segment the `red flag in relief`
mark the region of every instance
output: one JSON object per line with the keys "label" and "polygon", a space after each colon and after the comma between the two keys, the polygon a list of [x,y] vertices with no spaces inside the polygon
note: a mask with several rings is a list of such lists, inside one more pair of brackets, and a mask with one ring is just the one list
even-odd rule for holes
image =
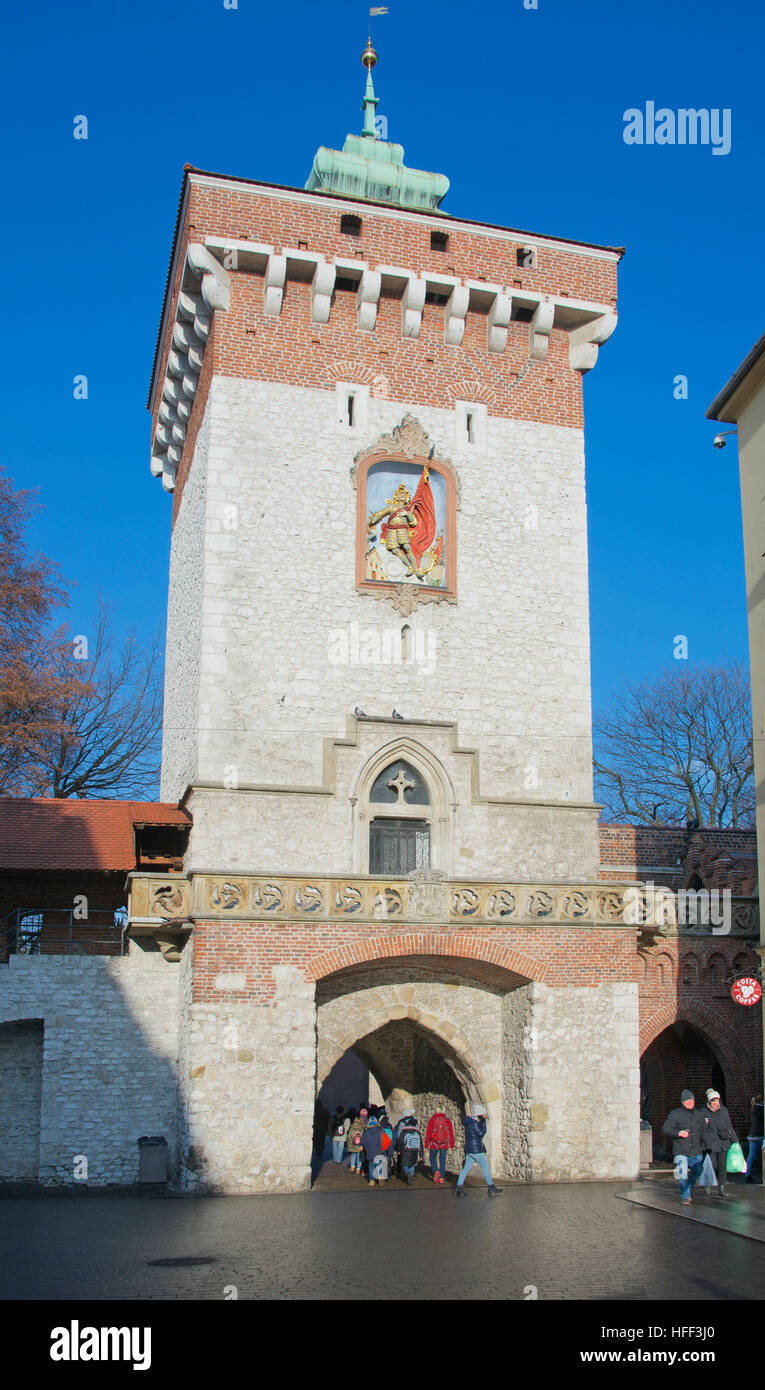
{"label": "red flag in relief", "polygon": [[434,540],[436,529],[436,519],[434,499],[428,479],[428,469],[426,464],[411,504],[411,509],[417,519],[417,528],[411,537],[412,550],[419,567],[422,556]]}

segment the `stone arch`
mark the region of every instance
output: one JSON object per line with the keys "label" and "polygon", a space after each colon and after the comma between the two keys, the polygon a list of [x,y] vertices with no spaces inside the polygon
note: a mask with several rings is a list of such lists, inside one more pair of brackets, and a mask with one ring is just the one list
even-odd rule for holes
{"label": "stone arch", "polygon": [[423,744],[408,736],[399,736],[390,740],[375,750],[358,771],[351,790],[351,803],[354,809],[354,871],[363,874],[369,873],[369,822],[373,811],[370,796],[374,782],[389,764],[401,759],[409,763],[422,778],[430,793],[430,805],[419,809],[431,823],[431,867],[449,874],[452,861],[452,827],[457,799],[450,777],[440,760]]}
{"label": "stone arch", "polygon": [[311,959],[302,967],[308,979],[315,982],[348,967],[384,961],[397,960],[416,955],[447,957],[457,962],[482,962],[499,968],[518,978],[517,983],[544,982],[549,969],[537,960],[491,938],[469,933],[444,933],[417,931],[399,935],[371,936],[337,946]]}
{"label": "stone arch", "polygon": [[348,1026],[339,1038],[334,1038],[332,1049],[319,1056],[317,1063],[317,1092],[335,1064],[344,1053],[352,1049],[364,1038],[376,1032],[387,1023],[407,1019],[415,1026],[415,1031],[430,1035],[441,1043],[444,1049],[455,1057],[474,1094],[467,1098],[482,1101],[487,1104],[497,1096],[485,1094],[492,1086],[481,1067],[470,1057],[468,1040],[447,1020],[424,1014],[414,1005],[382,1005],[378,1008],[372,1008],[361,1015],[353,1026]]}
{"label": "stone arch", "polygon": [[[529,1002],[524,987],[545,975],[544,968],[515,952],[469,934],[415,932],[360,941],[315,958],[306,971],[316,983],[317,1037],[316,1096],[333,1069],[351,1052],[363,1058],[399,1118],[399,1096],[420,1097],[421,1120],[427,1119],[426,1108],[443,1096],[458,1104],[455,1136],[469,1104],[484,1103],[489,1119],[489,1150],[497,1171],[510,1161],[525,1172],[528,1103],[523,1081],[527,1061],[520,1036],[528,1021]],[[510,1078],[505,1047],[519,1048]],[[409,1074],[411,1081],[394,1080],[395,1069]],[[445,1084],[449,1070],[452,1086]],[[392,1059],[394,1071],[385,1064]]]}
{"label": "stone arch", "polygon": [[[502,1137],[501,1075],[486,1074],[495,1058],[482,1058],[480,1051],[480,1029],[467,1036],[472,1019],[465,1028],[465,1018],[449,1018],[404,1000],[405,995],[417,995],[417,988],[400,983],[374,985],[374,970],[370,989],[370,975],[365,972],[359,990],[328,999],[317,1008],[317,1048],[316,1093],[318,1098],[326,1079],[349,1053],[359,1057],[377,1084],[394,1123],[411,1107],[422,1124],[426,1124],[434,1108],[446,1111],[453,1123],[457,1145],[461,1146],[461,1129],[466,1114],[474,1104],[483,1103],[489,1116],[489,1147],[495,1160],[500,1157]],[[457,1151],[449,1155],[449,1168],[459,1167]]]}

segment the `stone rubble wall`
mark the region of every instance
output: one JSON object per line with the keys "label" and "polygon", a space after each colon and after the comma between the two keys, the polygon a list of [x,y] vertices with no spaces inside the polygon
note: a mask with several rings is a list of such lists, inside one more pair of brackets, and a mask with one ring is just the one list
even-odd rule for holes
{"label": "stone rubble wall", "polygon": [[502,1056],[503,1090],[502,1174],[518,1180],[527,1180],[531,1177],[530,1167],[528,1130],[532,1076],[533,985],[530,984],[508,992],[502,999]]}
{"label": "stone rubble wall", "polygon": [[0,1023],[41,1019],[44,1030],[42,1085],[39,1109],[39,1169],[31,1175],[28,1148],[20,1139],[21,1125],[31,1123],[29,1084],[14,1090],[9,1119],[7,1110],[3,1121],[16,1136],[17,1157],[7,1178],[35,1176],[45,1185],[76,1182],[78,1155],[87,1159],[87,1185],[132,1184],[138,1180],[138,1137],[163,1134],[168,1140],[169,1173],[172,1177],[177,1161],[177,1068],[178,970],[158,953],[135,950],[126,957],[13,956],[0,970]]}

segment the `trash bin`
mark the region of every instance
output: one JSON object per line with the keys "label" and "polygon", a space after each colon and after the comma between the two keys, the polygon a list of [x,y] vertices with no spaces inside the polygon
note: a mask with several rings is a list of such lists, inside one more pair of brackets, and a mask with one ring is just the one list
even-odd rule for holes
{"label": "trash bin", "polygon": [[653,1137],[652,1126],[645,1121],[641,1121],[640,1130],[640,1168],[649,1168],[653,1160]]}
{"label": "trash bin", "polygon": [[139,1153],[139,1183],[167,1183],[167,1161],[168,1147],[166,1138],[162,1136],[143,1136],[138,1139]]}

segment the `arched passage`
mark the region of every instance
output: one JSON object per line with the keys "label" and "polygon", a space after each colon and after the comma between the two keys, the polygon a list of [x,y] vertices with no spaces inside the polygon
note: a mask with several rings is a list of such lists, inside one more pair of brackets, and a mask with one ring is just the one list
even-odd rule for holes
{"label": "arched passage", "polygon": [[[326,1079],[350,1053],[361,1060],[375,1080],[392,1119],[397,1120],[411,1108],[423,1126],[439,1108],[451,1117],[458,1146],[462,1141],[465,1111],[480,1102],[486,1107],[489,1123],[487,1146],[497,1172],[504,1171],[512,1137],[513,1162],[518,1163],[518,1134],[527,1134],[528,1053],[520,1043],[530,1007],[528,979],[491,961],[416,953],[351,964],[319,979],[316,990],[317,1020],[316,1096],[320,1096]],[[340,1097],[345,1106],[358,1105],[361,1096]]]}
{"label": "arched passage", "polygon": [[[424,1128],[432,1114],[443,1112],[451,1119],[457,1147],[448,1160],[448,1168],[458,1171],[464,1131],[464,1121],[470,1095],[480,1098],[480,1087],[466,1069],[463,1061],[448,1044],[409,1018],[391,1020],[359,1038],[332,1069],[328,1081],[339,1074],[352,1075],[352,1063],[356,1062],[361,1074],[368,1077],[366,1090],[360,1093],[358,1087],[334,1102],[356,1108],[366,1100],[384,1105],[388,1114],[394,1121],[411,1110]],[[326,1082],[317,1098],[324,1109],[331,1109],[331,1097],[326,1096]]]}
{"label": "arched passage", "polygon": [[698,1106],[703,1103],[707,1088],[713,1087],[719,1091],[725,1104],[727,1092],[726,1075],[720,1057],[709,1041],[696,1027],[684,1020],[676,1020],[656,1036],[641,1056],[641,1116],[652,1124],[654,1153],[671,1153],[671,1141],[662,1135],[662,1126],[669,1111],[679,1104],[681,1091],[686,1088],[693,1091]]}

